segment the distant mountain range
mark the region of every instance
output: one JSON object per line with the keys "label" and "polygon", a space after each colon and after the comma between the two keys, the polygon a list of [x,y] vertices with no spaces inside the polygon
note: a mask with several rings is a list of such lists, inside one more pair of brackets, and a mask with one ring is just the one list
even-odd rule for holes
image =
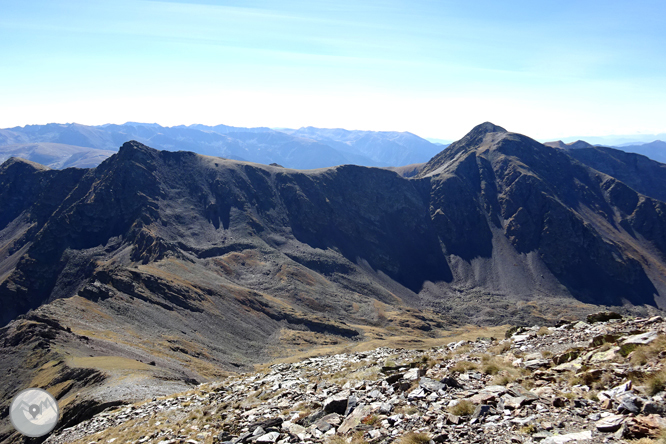
{"label": "distant mountain range", "polygon": [[235,160],[242,160],[265,164],[276,163],[285,167],[299,169],[312,169],[347,164],[382,167],[397,166],[426,162],[444,147],[440,144],[434,144],[411,133],[399,132],[350,131],[342,129],[322,129],[310,127],[295,130],[287,129],[278,131],[268,128],[242,128],[223,125],[212,126],[198,125],[165,127],[155,124],[129,122],[122,125],[89,126],[77,124],[62,124],[32,125],[0,130],[0,162],[12,157],[19,157],[54,168],[75,167],[94,167],[117,150],[125,141],[134,140],[162,150],[175,151],[185,150]]}

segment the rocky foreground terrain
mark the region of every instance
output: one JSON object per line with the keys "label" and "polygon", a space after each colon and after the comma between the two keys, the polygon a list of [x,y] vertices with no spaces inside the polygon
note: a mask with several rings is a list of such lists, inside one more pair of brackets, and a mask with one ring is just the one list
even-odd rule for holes
{"label": "rocky foreground terrain", "polygon": [[426,350],[378,348],[369,352],[312,357],[299,362],[274,364],[260,372],[243,374],[199,386],[193,391],[102,412],[89,420],[48,437],[47,444],[81,443],[243,443],[386,443],[417,444],[453,442],[468,443],[600,443],[639,440],[642,444],[664,442],[666,426],[666,323],[661,316],[626,320],[613,313],[599,313],[579,322],[563,322],[557,327],[510,328],[504,338],[479,337],[476,341],[453,342]]}

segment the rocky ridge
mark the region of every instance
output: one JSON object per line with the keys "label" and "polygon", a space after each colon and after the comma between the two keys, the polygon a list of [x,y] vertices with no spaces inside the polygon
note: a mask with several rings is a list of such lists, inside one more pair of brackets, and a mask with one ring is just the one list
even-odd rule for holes
{"label": "rocky ridge", "polygon": [[666,381],[666,322],[659,316],[641,319],[623,319],[613,313],[600,313],[584,322],[564,322],[556,327],[509,328],[504,339],[482,337],[474,341],[455,342],[425,350],[379,348],[368,352],[312,357],[299,362],[273,364],[263,372],[243,374],[199,386],[194,391],[100,413],[90,420],[50,436],[46,443],[130,443],[191,444],[224,442],[230,444],[263,443],[398,443],[405,444],[454,442],[467,443],[603,443],[645,438],[644,442],[656,442],[666,426],[666,393],[663,388]]}

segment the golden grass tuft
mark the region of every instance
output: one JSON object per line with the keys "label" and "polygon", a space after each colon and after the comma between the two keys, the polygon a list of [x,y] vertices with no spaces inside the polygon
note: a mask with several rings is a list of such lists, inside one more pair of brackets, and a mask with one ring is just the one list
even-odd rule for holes
{"label": "golden grass tuft", "polygon": [[455,405],[448,408],[449,412],[457,416],[467,416],[472,414],[475,410],[475,406],[471,401],[463,399],[461,400]]}
{"label": "golden grass tuft", "polygon": [[427,444],[431,440],[430,436],[424,433],[419,433],[409,432],[404,435],[397,440],[397,444]]}
{"label": "golden grass tuft", "polygon": [[475,370],[478,366],[476,363],[468,361],[462,360],[464,361],[460,361],[456,362],[451,368],[450,371],[453,372],[464,373],[471,370]]}

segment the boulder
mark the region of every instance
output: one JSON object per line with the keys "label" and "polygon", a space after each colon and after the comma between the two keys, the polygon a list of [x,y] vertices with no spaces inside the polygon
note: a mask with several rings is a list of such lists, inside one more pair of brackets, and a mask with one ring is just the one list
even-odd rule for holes
{"label": "boulder", "polygon": [[615,312],[607,311],[604,312],[600,312],[588,315],[587,318],[587,323],[591,324],[601,322],[606,322],[613,319],[622,319],[621,315]]}
{"label": "boulder", "polygon": [[658,335],[657,331],[651,331],[644,333],[635,335],[625,338],[622,342],[623,345],[635,344],[638,345],[646,345],[657,339]]}
{"label": "boulder", "polygon": [[326,413],[332,413],[345,414],[347,407],[348,399],[350,395],[350,392],[345,390],[328,398],[324,401],[323,408]]}
{"label": "boulder", "polygon": [[447,386],[441,382],[428,378],[424,377],[419,380],[419,386],[426,390],[430,392],[436,392],[439,390],[444,390]]}
{"label": "boulder", "polygon": [[621,426],[625,419],[625,416],[621,415],[611,415],[601,419],[595,423],[597,430],[604,433],[609,433],[617,431]]}

